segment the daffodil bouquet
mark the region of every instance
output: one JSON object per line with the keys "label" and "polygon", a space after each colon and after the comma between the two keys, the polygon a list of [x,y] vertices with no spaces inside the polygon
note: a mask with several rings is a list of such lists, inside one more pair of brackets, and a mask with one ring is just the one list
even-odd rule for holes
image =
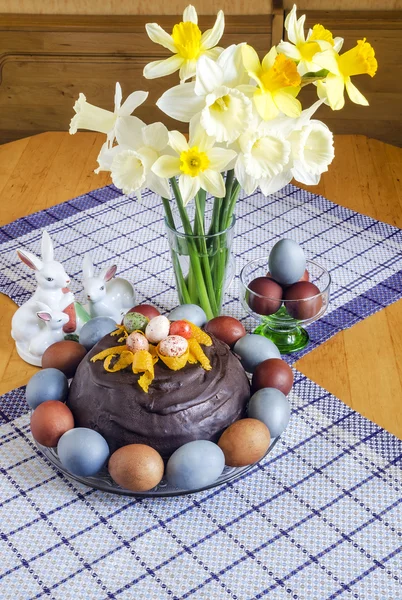
{"label": "daffodil bouquet", "polygon": [[[107,137],[98,157],[99,166],[96,171],[110,171],[114,184],[126,194],[139,196],[146,187],[161,196],[169,231],[184,234],[171,251],[180,301],[199,304],[210,319],[220,312],[229,249],[224,236],[232,224],[235,207],[241,188],[248,196],[258,188],[266,196],[279,190],[293,179],[308,185],[316,185],[334,157],[333,135],[325,124],[312,117],[322,103],[337,111],[343,107],[345,88],[351,102],[363,105],[369,104],[351,81],[352,76],[363,74],[375,75],[377,68],[373,47],[363,38],[355,47],[340,55],[343,41],[318,23],[304,35],[305,16],[297,18],[295,5],[285,20],[288,39],[271,48],[261,62],[254,48],[244,42],[224,49],[218,46],[224,30],[224,14],[219,10],[214,28],[201,33],[195,8],[189,4],[183,14],[183,21],[174,26],[171,35],[155,23],[146,24],[148,37],[172,53],[169,58],[149,63],[144,70],[144,78],[153,79],[179,71],[180,84],[166,91],[157,102],[157,106],[167,115],[188,125],[189,138],[178,131],[170,131],[160,122],[147,125],[131,113],[147,99],[148,92],[135,91],[122,103],[122,88],[116,83],[114,113],[88,104],[82,93],[73,107],[76,113],[71,122],[70,134],[80,128],[103,132]],[[307,84],[316,86],[318,100],[304,111],[298,97],[300,90]],[[184,254],[189,261],[186,273],[180,259]],[[210,209],[206,203],[208,193],[212,197]]]}

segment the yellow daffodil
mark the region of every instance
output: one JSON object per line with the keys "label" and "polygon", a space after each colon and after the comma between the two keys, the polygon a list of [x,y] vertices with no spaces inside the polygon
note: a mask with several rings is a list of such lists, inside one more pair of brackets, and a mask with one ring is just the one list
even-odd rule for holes
{"label": "yellow daffodil", "polygon": [[251,46],[243,45],[242,50],[244,65],[250,77],[257,82],[258,87],[254,92],[253,97],[256,108],[262,119],[266,121],[273,119],[281,112],[290,117],[298,117],[301,112],[301,105],[296,97],[301,88],[301,78],[293,60],[287,58],[282,54],[277,54],[274,46],[266,56],[261,63],[255,50]]}
{"label": "yellow daffodil", "polygon": [[375,74],[378,66],[373,47],[364,39],[358,41],[355,47],[341,55],[339,55],[332,50],[327,50],[316,55],[315,60],[321,67],[330,71],[324,81],[317,82],[317,88],[319,97],[324,99],[331,107],[334,111],[343,108],[345,102],[344,97],[344,91],[345,87],[350,100],[355,103],[367,106],[368,102],[351,81],[351,76],[362,74],[369,74],[372,78]]}
{"label": "yellow daffodil", "polygon": [[287,32],[289,41],[287,42],[281,41],[277,47],[278,52],[297,62],[297,69],[300,75],[304,75],[305,73],[319,71],[321,67],[314,62],[314,56],[318,53],[332,48],[339,53],[343,43],[343,38],[338,37],[334,39],[331,32],[319,24],[314,25],[313,29],[309,31],[306,39],[304,31],[305,15],[297,19],[295,4],[285,20],[285,28]]}
{"label": "yellow daffodil", "polygon": [[175,151],[176,156],[165,155],[158,158],[152,167],[152,171],[159,177],[168,179],[179,175],[179,188],[185,206],[198,192],[201,188],[216,197],[221,198],[225,196],[225,185],[221,173],[236,156],[235,151],[214,147],[214,139],[207,135],[198,123],[194,128],[190,122],[190,138],[188,143],[183,134],[177,131],[169,132],[169,145]]}
{"label": "yellow daffodil", "polygon": [[213,28],[202,33],[198,26],[197,12],[193,6],[189,5],[183,12],[183,21],[173,27],[171,36],[156,23],[146,24],[146,30],[148,35],[153,42],[157,43],[174,53],[170,58],[149,63],[144,69],[144,78],[151,79],[165,76],[180,70],[180,80],[183,82],[195,75],[197,62],[203,54],[215,60],[223,50],[215,47],[221,39],[224,29],[224,15],[222,11],[218,12],[216,21]]}

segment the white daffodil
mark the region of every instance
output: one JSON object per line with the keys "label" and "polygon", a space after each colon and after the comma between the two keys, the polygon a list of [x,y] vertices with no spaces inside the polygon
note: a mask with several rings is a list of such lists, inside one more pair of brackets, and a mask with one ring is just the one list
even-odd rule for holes
{"label": "white daffodil", "polygon": [[137,121],[143,125],[143,123],[136,117],[130,116],[136,108],[145,102],[148,96],[148,92],[138,91],[131,93],[122,105],[122,92],[120,84],[117,82],[115,87],[114,108],[114,113],[88,103],[84,94],[80,93],[79,97],[74,106],[75,114],[70,123],[69,134],[75,134],[79,128],[108,134],[110,142],[113,142],[116,124],[121,120]]}
{"label": "white daffodil", "polygon": [[365,39],[357,41],[357,45],[350,50],[340,55],[332,50],[322,52],[316,56],[315,60],[321,67],[327,69],[329,72],[324,81],[318,81],[317,86],[318,96],[326,101],[334,111],[343,108],[345,102],[344,97],[344,89],[353,103],[368,106],[368,101],[361,93],[351,81],[351,76],[363,74],[367,74],[373,77],[377,70],[378,65],[373,47]]}
{"label": "white daffodil", "polygon": [[170,199],[171,195],[169,183],[166,178],[159,178],[152,172],[151,167],[162,153],[166,151],[169,139],[167,128],[161,123],[156,123],[146,126],[139,127],[135,121],[127,123],[119,123],[116,132],[117,145],[110,148],[104,147],[98,157],[99,167],[97,171],[102,170],[111,171],[112,182],[126,194],[136,193],[139,199],[142,189],[147,188],[163,197]]}
{"label": "white daffodil", "polygon": [[308,72],[315,72],[320,70],[321,68],[314,60],[315,55],[319,52],[329,49],[334,49],[337,53],[341,49],[343,42],[343,38],[338,37],[334,39],[331,32],[319,24],[314,25],[313,29],[309,31],[306,39],[304,31],[304,26],[306,15],[302,15],[298,20],[296,13],[296,6],[295,4],[285,20],[285,26],[288,36],[289,42],[281,41],[277,47],[277,51],[298,63],[297,70],[301,76]]}
{"label": "white daffodil", "polygon": [[[281,134],[279,130],[272,129],[267,123],[261,122],[257,129],[250,133],[243,134],[239,139],[239,151],[237,160],[235,166],[235,175],[243,189],[249,194],[253,193],[258,186],[265,195],[281,188],[292,179],[286,178],[285,183],[281,175],[288,164],[291,150],[291,145]],[[280,183],[276,189],[273,189],[272,182],[274,181]]]}
{"label": "white daffodil", "polygon": [[225,185],[221,173],[236,155],[234,151],[217,147],[213,147],[214,139],[208,136],[200,126],[194,127],[190,126],[190,138],[188,143],[183,134],[177,131],[169,132],[169,144],[176,154],[175,156],[162,156],[153,164],[152,171],[159,177],[171,178],[179,175],[179,188],[185,206],[196,195],[201,188],[216,197],[225,197]]}
{"label": "white daffodil", "polygon": [[164,60],[153,61],[144,67],[144,78],[151,79],[169,75],[179,70],[180,80],[183,82],[195,75],[197,62],[201,56],[206,55],[213,59],[217,58],[222,50],[222,48],[215,47],[219,42],[223,34],[224,28],[224,15],[222,11],[218,12],[216,21],[213,28],[202,33],[198,26],[198,16],[194,7],[190,5],[183,11],[183,21],[173,27],[171,36],[155,22],[146,25],[147,34],[151,40],[173,52],[173,56]]}
{"label": "white daffodil", "polygon": [[292,132],[288,139],[291,144],[291,153],[292,163],[291,172],[293,177],[299,182],[308,185],[317,185],[323,172],[326,172],[334,157],[333,137],[332,133],[325,124],[317,120],[312,120],[300,129]]}
{"label": "white daffodil", "polygon": [[173,87],[165,92],[157,102],[157,106],[168,115],[183,122],[189,122],[199,113],[201,125],[209,136],[215,137],[217,142],[226,142],[231,143],[248,129],[252,116],[252,101],[236,87],[243,84],[249,79],[243,65],[241,46],[233,45],[223,51],[215,63],[206,56],[202,56],[197,63],[195,82],[187,83]]}

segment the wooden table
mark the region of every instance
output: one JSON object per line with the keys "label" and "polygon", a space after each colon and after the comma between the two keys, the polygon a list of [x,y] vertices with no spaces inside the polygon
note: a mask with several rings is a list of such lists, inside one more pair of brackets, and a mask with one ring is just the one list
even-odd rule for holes
{"label": "wooden table", "polygon": [[[298,369],[353,408],[402,439],[402,300],[350,328],[340,333],[296,363]],[[0,186],[1,194],[0,225],[103,186],[110,182],[108,174],[95,175],[93,171],[104,135],[92,133],[80,133],[72,137],[67,133],[50,132],[0,146]],[[306,188],[339,204],[402,228],[402,149],[360,136],[336,136],[336,159],[318,186]],[[10,333],[10,321],[16,305],[8,298],[0,294],[0,394],[24,384],[36,370],[18,357]]]}

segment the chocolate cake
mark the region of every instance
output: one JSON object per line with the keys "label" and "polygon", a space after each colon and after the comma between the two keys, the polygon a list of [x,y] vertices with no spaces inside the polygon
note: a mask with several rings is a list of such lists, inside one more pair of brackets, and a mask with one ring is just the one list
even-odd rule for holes
{"label": "chocolate cake", "polygon": [[226,344],[211,336],[213,344],[203,349],[213,368],[207,372],[198,364],[188,364],[182,369],[173,372],[160,360],[155,366],[155,376],[147,394],[138,384],[139,377],[129,369],[111,373],[104,370],[102,362],[90,362],[91,358],[103,350],[116,345],[116,338],[107,335],[90,351],[81,363],[76,373],[70,390],[68,405],[73,413],[76,427],[86,427],[98,431],[107,440],[111,452],[122,446],[134,443],[149,444],[165,458],[169,457],[176,449],[188,442],[199,439],[217,441],[222,432],[232,423],[245,415],[246,406],[250,396],[250,385],[244,370],[239,361]]}

